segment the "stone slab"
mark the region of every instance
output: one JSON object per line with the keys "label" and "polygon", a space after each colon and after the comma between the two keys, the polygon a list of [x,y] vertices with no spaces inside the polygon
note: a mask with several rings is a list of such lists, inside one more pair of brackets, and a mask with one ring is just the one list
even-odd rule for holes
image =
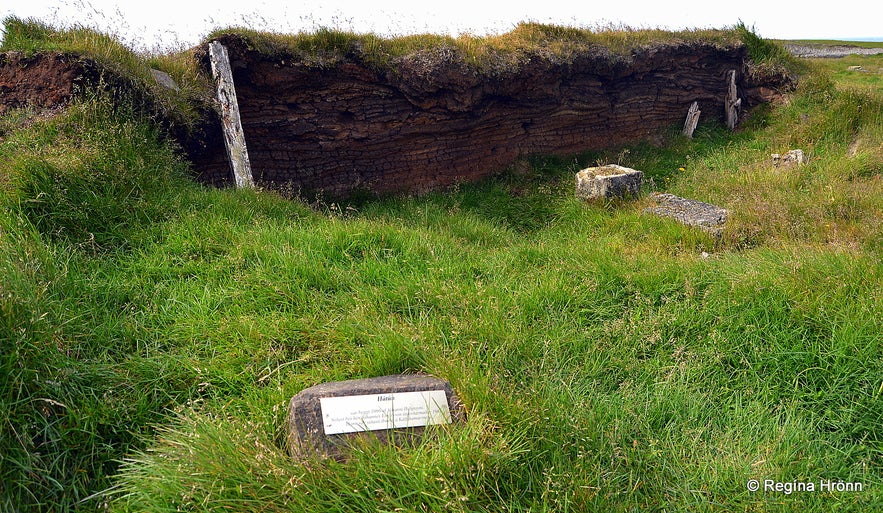
{"label": "stone slab", "polygon": [[319,456],[345,459],[345,446],[357,438],[374,437],[385,443],[399,444],[416,440],[423,435],[426,425],[465,421],[465,409],[448,381],[432,376],[419,374],[413,375],[402,374],[355,380],[324,383],[303,390],[290,400],[288,413],[288,440],[290,453],[297,459]]}
{"label": "stone slab", "polygon": [[648,208],[644,211],[660,216],[672,218],[688,226],[696,226],[705,231],[714,235],[720,235],[723,230],[728,214],[727,210],[714,205],[695,200],[687,199],[666,193],[654,193],[650,198],[656,205]]}
{"label": "stone slab", "polygon": [[586,168],[576,173],[576,193],[578,197],[588,200],[604,198],[616,198],[635,197],[640,194],[643,172],[613,164],[603,166]]}
{"label": "stone slab", "polygon": [[172,77],[168,74],[159,70],[151,69],[151,72],[156,82],[166,88],[176,91],[180,90],[178,86]]}

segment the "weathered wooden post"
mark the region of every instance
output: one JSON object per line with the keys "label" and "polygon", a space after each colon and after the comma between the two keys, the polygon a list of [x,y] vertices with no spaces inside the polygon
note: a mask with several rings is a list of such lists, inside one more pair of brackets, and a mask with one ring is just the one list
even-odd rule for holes
{"label": "weathered wooden post", "polygon": [[698,101],[694,101],[689,108],[684,125],[683,134],[689,138],[691,138],[697,126],[701,112],[698,107]]}
{"label": "weathered wooden post", "polygon": [[213,76],[217,86],[217,94],[221,109],[221,116],[225,145],[233,172],[237,188],[248,187],[253,187],[254,184],[236,96],[228,53],[225,47],[217,41],[212,41],[209,45],[209,51]]}
{"label": "weathered wooden post", "polygon": [[735,129],[738,119],[738,112],[741,105],[741,100],[738,96],[735,79],[736,71],[734,70],[729,70],[727,74],[728,86],[728,93],[725,101],[726,119],[727,127],[731,130]]}

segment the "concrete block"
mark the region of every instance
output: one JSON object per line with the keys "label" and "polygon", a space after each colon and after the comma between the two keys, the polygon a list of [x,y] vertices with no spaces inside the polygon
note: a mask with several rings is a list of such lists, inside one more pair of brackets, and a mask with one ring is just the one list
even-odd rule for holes
{"label": "concrete block", "polygon": [[579,198],[590,200],[602,198],[616,198],[635,197],[640,194],[643,172],[613,164],[603,166],[586,168],[576,173],[576,193]]}

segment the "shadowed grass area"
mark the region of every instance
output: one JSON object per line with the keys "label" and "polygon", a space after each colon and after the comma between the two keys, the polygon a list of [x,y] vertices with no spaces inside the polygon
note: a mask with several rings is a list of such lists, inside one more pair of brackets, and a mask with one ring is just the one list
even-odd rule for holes
{"label": "shadowed grass area", "polygon": [[[561,159],[533,158],[490,180],[418,197],[393,197],[351,204],[302,204],[266,191],[211,190],[187,181],[185,166],[147,120],[100,98],[84,99],[48,120],[21,111],[0,119],[0,373],[0,509],[12,511],[627,511],[643,510],[870,511],[881,502],[883,283],[880,176],[883,139],[880,92],[853,87],[816,70],[786,104],[754,114],[735,135],[716,125],[701,125],[692,140],[668,133],[663,148],[647,144]],[[286,405],[291,396],[316,382],[424,371],[450,380],[468,408],[467,423],[433,429],[433,436],[404,447],[357,445],[347,463],[291,460],[284,445]],[[611,161],[646,171],[650,190],[664,190],[730,208],[730,223],[720,238],[642,213],[646,201],[585,204],[572,197],[575,170]],[[752,493],[745,488],[748,479],[800,482],[840,481],[863,484],[862,492]],[[801,147],[811,158],[804,167],[775,167],[768,156]]]}

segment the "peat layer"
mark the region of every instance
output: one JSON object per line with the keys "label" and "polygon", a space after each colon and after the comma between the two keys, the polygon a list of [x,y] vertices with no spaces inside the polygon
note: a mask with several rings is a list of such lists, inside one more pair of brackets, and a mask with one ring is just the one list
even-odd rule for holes
{"label": "peat layer", "polygon": [[[723,118],[727,70],[734,70],[743,111],[776,98],[793,84],[786,74],[759,74],[751,67],[744,45],[674,41],[638,48],[627,54],[615,54],[604,47],[592,47],[565,60],[540,50],[523,54],[505,66],[478,68],[453,47],[437,47],[394,58],[386,67],[371,65],[355,54],[324,63],[308,62],[283,52],[269,54],[255,50],[246,37],[229,33],[219,39],[229,50],[246,142],[256,181],[307,194],[323,191],[333,197],[363,190],[377,193],[418,192],[481,178],[511,165],[517,158],[533,154],[565,155],[636,142],[682,122],[692,101],[698,101],[703,120]],[[96,83],[95,65],[87,60],[54,54],[31,56],[0,54],[0,107],[29,104],[47,108],[69,98],[79,83]],[[205,120],[198,134],[177,135],[194,163],[194,171],[202,181],[220,185],[233,181],[216,119]],[[205,73],[209,73],[207,51],[196,52]]]}

